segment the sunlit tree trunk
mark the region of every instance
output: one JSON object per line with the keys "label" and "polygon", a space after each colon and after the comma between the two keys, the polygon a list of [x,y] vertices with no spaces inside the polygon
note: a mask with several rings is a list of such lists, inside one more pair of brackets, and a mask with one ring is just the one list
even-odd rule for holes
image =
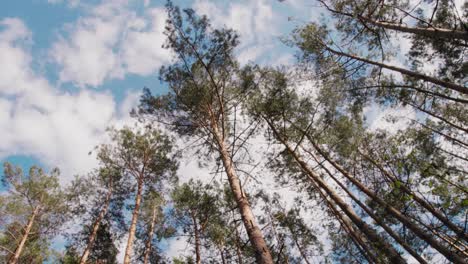
{"label": "sunlit tree trunk", "polygon": [[192,221],[193,221],[194,230],[195,248],[195,252],[196,262],[197,264],[201,264],[201,257],[200,244],[201,244],[200,240],[200,236],[198,224],[196,217],[194,212],[191,212]]}
{"label": "sunlit tree trunk", "polygon": [[338,164],[332,160],[324,151],[320,149],[318,145],[308,136],[309,140],[314,146],[321,155],[344,176],[363,192],[381,206],[388,213],[393,216],[397,219],[410,230],[416,235],[425,241],[449,260],[453,261],[455,263],[465,263],[465,260],[454,252],[440,243],[432,236],[419,227],[408,218],[399,211],[390,205],[380,198],[373,192],[352,176]]}
{"label": "sunlit tree trunk", "polygon": [[109,190],[106,196],[105,202],[98,216],[94,222],[93,225],[92,231],[88,238],[88,242],[86,248],[82,254],[80,261],[80,264],[84,264],[86,263],[90,253],[95,241],[96,237],[98,231],[103,218],[107,212],[110,202],[112,194],[112,190]]}
{"label": "sunlit tree trunk", "polygon": [[135,199],[135,206],[133,212],[132,217],[127,244],[125,252],[124,262],[122,263],[127,264],[131,264],[132,249],[134,241],[136,229],[137,222],[139,214],[139,208],[140,210],[142,191],[143,187],[143,183],[142,179],[138,179],[138,184],[137,191]]}
{"label": "sunlit tree trunk", "polygon": [[23,250],[25,244],[29,236],[36,217],[37,217],[41,208],[38,204],[33,211],[24,230],[24,233],[15,251],[15,253],[13,257],[9,262],[9,264],[17,264],[19,260],[21,254]]}
{"label": "sunlit tree trunk", "polygon": [[429,76],[416,72],[394,66],[371,60],[361,57],[333,49],[325,45],[324,44],[324,48],[331,53],[359,61],[369,64],[377,66],[394,71],[398,72],[404,75],[436,84],[447,88],[464,94],[468,94],[468,88],[457,84],[445,81]]}
{"label": "sunlit tree trunk", "polygon": [[[419,204],[437,218],[450,229],[455,232],[458,236],[468,242],[468,235],[462,229],[452,222],[446,217],[438,209],[431,205],[418,195],[410,190],[408,187],[403,184],[399,184],[399,188],[409,195]],[[395,184],[397,181],[396,177],[388,171],[383,168],[383,166],[369,156],[361,152],[362,156],[373,164],[391,181]]]}
{"label": "sunlit tree trunk", "polygon": [[149,258],[152,248],[152,240],[157,217],[157,213],[158,207],[155,205],[153,209],[150,227],[148,231],[148,237],[145,245],[144,260],[144,264],[146,264],[149,262]]}
{"label": "sunlit tree trunk", "polygon": [[217,124],[212,124],[212,130],[213,130],[215,139],[219,148],[220,155],[228,178],[229,183],[241,215],[242,220],[246,229],[249,239],[255,251],[255,255],[258,263],[267,264],[272,264],[273,262],[269,249],[265,241],[262,233],[257,223],[253,214],[248,200],[242,190],[239,179],[234,169],[232,161],[227,147],[223,137],[218,129]]}
{"label": "sunlit tree trunk", "polygon": [[285,147],[288,152],[294,159],[308,176],[310,180],[320,188],[324,190],[327,196],[331,198],[361,231],[375,246],[381,248],[382,252],[387,255],[390,260],[394,263],[406,263],[406,262],[394,247],[379,235],[375,230],[359,217],[352,207],[345,202],[334,190],[330,188],[328,184],[318,175],[309,168],[306,162],[304,162],[287,142],[281,137],[276,129],[268,119],[265,119],[273,131],[277,138]]}

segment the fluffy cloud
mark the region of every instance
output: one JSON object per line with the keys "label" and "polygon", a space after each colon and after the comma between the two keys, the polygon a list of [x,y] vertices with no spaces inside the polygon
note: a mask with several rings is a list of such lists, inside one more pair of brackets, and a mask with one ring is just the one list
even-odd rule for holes
{"label": "fluffy cloud", "polygon": [[65,82],[71,82],[81,87],[88,86],[97,87],[107,80],[116,78],[121,80],[126,74],[131,73],[141,75],[149,75],[159,68],[162,64],[168,61],[171,53],[161,48],[165,39],[163,32],[166,16],[164,9],[148,8],[141,17],[129,7],[127,1],[112,1],[90,8],[87,15],[81,18],[73,24],[65,26],[65,32],[53,46],[50,52],[51,59],[60,67],[60,81]]}
{"label": "fluffy cloud", "polygon": [[203,0],[196,0],[192,7],[199,13],[208,16],[214,27],[218,28],[225,27],[231,28],[235,30],[240,34],[241,40],[241,44],[238,51],[238,57],[241,64],[256,60],[263,55],[271,51],[275,47],[270,43],[279,43],[277,38],[281,33],[276,29],[280,28],[279,22],[282,20],[287,22],[287,18],[283,14],[274,13],[272,6],[268,2],[263,0],[259,1],[244,1],[241,3],[230,3],[226,8],[222,3]]}
{"label": "fluffy cloud", "polygon": [[96,163],[95,158],[86,154],[105,137],[104,129],[109,125],[128,122],[128,110],[134,105],[136,96],[130,94],[121,106],[117,107],[112,96],[109,92],[99,92],[82,90],[75,94],[61,92],[51,84],[43,77],[35,73],[31,67],[32,61],[28,46],[31,41],[31,33],[20,19],[7,18],[0,21],[3,29],[0,33],[0,58],[2,62],[0,66],[0,132],[4,138],[0,142],[0,158],[15,154],[33,155],[46,165],[53,166],[59,166],[64,172],[64,178],[70,179],[72,173],[83,173],[93,167]]}

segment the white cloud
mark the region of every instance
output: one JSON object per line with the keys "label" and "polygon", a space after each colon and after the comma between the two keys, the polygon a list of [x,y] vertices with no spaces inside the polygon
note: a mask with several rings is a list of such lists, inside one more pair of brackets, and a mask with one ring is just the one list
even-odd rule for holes
{"label": "white cloud", "polygon": [[130,73],[145,75],[148,75],[154,72],[164,63],[170,59],[170,53],[167,49],[163,49],[162,46],[164,44],[165,38],[163,33],[165,23],[167,16],[164,9],[154,8],[156,9],[151,9],[146,12],[146,19],[151,21],[148,22],[142,19],[136,21],[140,22],[129,29],[122,46],[122,57],[125,68]]}
{"label": "white cloud", "polygon": [[60,36],[58,40],[53,46],[50,52],[53,61],[60,66],[60,81],[65,82],[71,82],[81,87],[88,86],[95,87],[110,79],[123,79],[127,73],[143,75],[148,75],[154,72],[164,63],[168,61],[170,53],[161,47],[165,39],[163,33],[166,16],[164,10],[149,8],[142,16],[138,16],[135,12],[130,9],[124,1],[112,1],[90,8],[89,13],[74,23],[66,26],[64,36]]}
{"label": "white cloud", "polygon": [[374,103],[364,108],[363,112],[367,119],[366,122],[370,130],[384,130],[390,133],[395,133],[406,128],[410,125],[411,121],[417,119],[416,113],[412,107],[408,106],[403,107],[401,106],[393,107],[389,108],[381,106],[375,103]]}
{"label": "white cloud", "polygon": [[275,45],[271,45],[272,42],[278,42],[277,37],[281,34],[277,29],[281,27],[278,22],[282,20],[288,20],[282,15],[274,12],[271,5],[266,1],[262,0],[258,1],[244,1],[236,3],[231,3],[226,7],[220,2],[213,2],[205,0],[196,0],[192,6],[199,14],[206,15],[210,20],[215,28],[227,27],[236,30],[240,35],[241,42],[238,51],[238,56],[241,64],[256,60],[273,49]]}
{"label": "white cloud", "polygon": [[120,5],[110,4],[105,4],[94,9],[89,17],[79,19],[74,26],[68,24],[69,38],[62,37],[54,44],[50,53],[55,62],[63,68],[60,71],[60,80],[66,82],[70,81],[75,83],[80,86],[88,85],[97,86],[101,84],[105,79],[113,76],[117,77],[121,76],[118,63],[118,56],[114,51],[114,46],[119,42],[125,22],[129,20],[130,16]]}
{"label": "white cloud", "polygon": [[3,138],[0,142],[0,158],[16,154],[32,155],[45,164],[51,166],[59,166],[64,173],[64,179],[70,179],[73,173],[84,173],[97,164],[95,158],[86,154],[95,146],[100,143],[105,135],[104,131],[107,126],[118,122],[123,123],[128,122],[128,110],[136,103],[135,94],[129,94],[122,107],[117,107],[113,97],[109,92],[99,92],[82,90],[75,94],[61,92],[50,84],[48,80],[36,74],[31,68],[32,59],[27,47],[30,40],[30,33],[21,20],[8,18],[0,21],[4,28],[0,33],[0,58],[2,62],[0,66],[0,132]]}

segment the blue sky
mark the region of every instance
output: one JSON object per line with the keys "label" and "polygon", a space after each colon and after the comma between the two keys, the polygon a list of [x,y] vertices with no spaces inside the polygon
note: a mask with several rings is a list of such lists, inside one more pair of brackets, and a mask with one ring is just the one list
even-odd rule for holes
{"label": "blue sky", "polygon": [[[0,11],[0,117],[0,128],[4,136],[0,145],[0,160],[13,162],[21,166],[27,166],[36,163],[49,168],[57,166],[61,168],[65,182],[74,175],[85,173],[96,165],[94,157],[86,154],[96,145],[105,140],[105,127],[118,126],[134,122],[128,117],[129,110],[137,104],[139,92],[146,86],[161,94],[165,92],[164,86],[158,81],[157,74],[160,66],[169,62],[172,54],[160,47],[164,41],[163,30],[165,15],[163,7],[165,1],[132,0],[134,1],[31,0],[27,1],[2,1]],[[197,1],[174,1],[183,7],[191,7],[208,16],[216,27],[227,26],[236,29],[241,36],[242,43],[236,52],[242,64],[252,61],[277,65],[294,61],[292,51],[279,41],[279,37],[287,35],[298,22],[287,18],[295,16],[304,19],[318,11],[304,9],[305,4],[299,0],[282,3],[278,1]]]}

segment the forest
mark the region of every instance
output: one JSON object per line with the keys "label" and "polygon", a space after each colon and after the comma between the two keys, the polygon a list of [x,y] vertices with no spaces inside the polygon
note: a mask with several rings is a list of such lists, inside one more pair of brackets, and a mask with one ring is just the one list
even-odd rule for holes
{"label": "forest", "polygon": [[[100,165],[85,175],[78,175],[68,184],[60,183],[60,168],[50,169],[33,166],[27,171],[12,163],[5,163],[0,194],[0,263],[59,263],[63,264],[108,263],[223,263],[263,263],[468,263],[468,76],[468,2],[458,11],[452,0],[423,0],[431,9],[423,11],[403,0],[315,0],[313,4],[327,10],[326,18],[321,23],[300,21],[290,35],[277,40],[296,54],[293,65],[263,65],[252,62],[242,65],[237,61],[236,48],[240,43],[239,33],[229,28],[214,28],[208,17],[168,2],[165,6],[167,17],[164,33],[166,37],[163,47],[153,46],[171,52],[172,62],[162,66],[156,78],[169,90],[165,93],[155,93],[156,87],[143,88],[138,106],[130,112],[135,125],[107,128],[109,139],[91,150]],[[397,118],[388,113],[386,117],[390,127],[369,127],[369,111],[399,111],[404,108],[415,114]],[[185,175],[182,182],[180,166],[185,159],[195,160],[207,175]],[[396,38],[410,38],[410,52],[403,54],[390,44]],[[178,255],[168,254],[170,243],[183,243],[183,250]],[[62,236],[63,250],[57,248],[52,241]]]}

